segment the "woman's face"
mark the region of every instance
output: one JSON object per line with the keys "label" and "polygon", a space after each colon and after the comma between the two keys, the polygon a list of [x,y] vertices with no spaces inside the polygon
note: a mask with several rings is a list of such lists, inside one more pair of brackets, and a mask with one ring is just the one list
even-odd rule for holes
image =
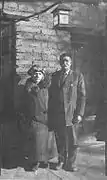
{"label": "woman's face", "polygon": [[36,71],[33,77],[34,81],[38,84],[40,81],[44,79],[44,76],[42,72],[38,71],[37,73]]}

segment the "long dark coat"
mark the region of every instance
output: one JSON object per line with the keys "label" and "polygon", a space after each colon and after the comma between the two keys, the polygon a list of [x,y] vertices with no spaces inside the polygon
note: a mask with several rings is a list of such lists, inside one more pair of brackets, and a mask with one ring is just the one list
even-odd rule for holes
{"label": "long dark coat", "polygon": [[[60,83],[61,71],[58,71],[53,74],[50,88],[49,89],[49,95],[48,114],[48,122],[49,128],[54,130],[54,129],[58,127],[61,128],[61,126],[70,125],[74,124],[73,123],[74,117],[75,119],[77,115],[79,115],[83,116],[84,112],[85,104],[85,96],[86,94],[85,89],[85,85],[83,75],[79,73],[70,71],[70,72],[63,83],[63,84]],[[64,102],[63,107],[61,101]]]}
{"label": "long dark coat", "polygon": [[26,113],[25,113],[27,118],[30,122],[30,131],[32,134],[33,147],[29,157],[32,162],[41,161],[47,161],[48,155],[47,156],[48,150],[47,151],[48,146],[48,135],[47,118],[47,114],[48,96],[48,89],[41,84],[39,86],[35,87],[33,86],[35,85],[32,79],[28,79],[25,86],[26,98]]}

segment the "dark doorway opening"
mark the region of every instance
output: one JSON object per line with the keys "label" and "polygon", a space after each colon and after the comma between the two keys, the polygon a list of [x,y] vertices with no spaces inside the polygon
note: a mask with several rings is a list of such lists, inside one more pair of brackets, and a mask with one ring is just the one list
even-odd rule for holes
{"label": "dark doorway opening", "polygon": [[10,22],[1,21],[0,24],[0,96],[2,99],[1,103],[0,104],[0,108],[1,113],[3,110],[5,114],[8,113],[10,114],[12,109],[13,109],[14,105],[14,77],[15,73],[16,55],[16,38],[15,25],[13,22],[9,21]]}

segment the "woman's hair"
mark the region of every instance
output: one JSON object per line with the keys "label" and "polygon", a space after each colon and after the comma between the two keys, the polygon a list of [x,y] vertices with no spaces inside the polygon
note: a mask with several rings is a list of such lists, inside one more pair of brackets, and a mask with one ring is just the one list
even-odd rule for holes
{"label": "woman's hair", "polygon": [[42,72],[44,76],[45,74],[45,73],[44,69],[43,69],[39,67],[36,66],[38,65],[34,65],[28,70],[27,74],[28,72],[28,75],[32,76],[37,72]]}
{"label": "woman's hair", "polygon": [[[33,77],[35,73],[38,72],[42,72],[44,76],[43,81],[42,79],[40,83],[39,84],[39,85],[41,88],[45,87],[49,87],[51,82],[51,74],[50,74],[47,72],[42,68],[38,67],[35,65],[33,66],[29,69],[27,73],[32,77],[32,75]],[[31,78],[30,77],[30,79],[31,79]]]}

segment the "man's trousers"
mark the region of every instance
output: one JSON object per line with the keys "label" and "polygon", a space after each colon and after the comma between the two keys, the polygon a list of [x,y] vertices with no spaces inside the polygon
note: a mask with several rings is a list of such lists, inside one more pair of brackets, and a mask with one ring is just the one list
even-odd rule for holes
{"label": "man's trousers", "polygon": [[69,166],[73,166],[75,162],[77,154],[77,146],[78,148],[77,140],[78,124],[74,124],[76,125],[61,127],[61,126],[57,128],[56,127],[55,134],[56,141],[57,147],[57,149],[59,157],[57,158],[59,158],[59,162],[64,162],[64,164],[69,164]]}

